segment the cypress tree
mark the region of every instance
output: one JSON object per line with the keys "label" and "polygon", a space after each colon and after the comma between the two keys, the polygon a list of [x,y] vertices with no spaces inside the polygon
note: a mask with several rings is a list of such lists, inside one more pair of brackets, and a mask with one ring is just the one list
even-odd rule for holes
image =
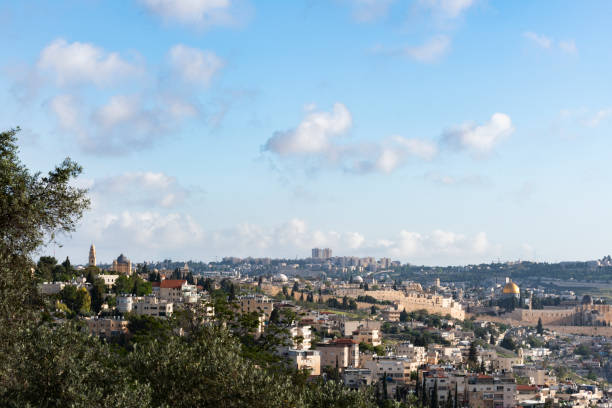
{"label": "cypress tree", "polygon": [[542,319],[540,318],[538,319],[537,328],[537,333],[540,335],[542,335],[544,330],[543,328]]}
{"label": "cypress tree", "polygon": [[476,345],[473,341],[470,345],[467,363],[469,368],[472,369],[477,365],[477,354]]}
{"label": "cypress tree", "polygon": [[432,393],[432,396],[430,406],[432,408],[438,408],[438,384],[437,379],[436,379]]}
{"label": "cypress tree", "polygon": [[447,397],[445,405],[446,408],[453,408],[453,397],[450,389],[449,387]]}
{"label": "cypress tree", "polygon": [[383,387],[383,400],[387,400],[388,399],[387,382],[387,378],[386,371],[383,375],[383,383],[382,381]]}

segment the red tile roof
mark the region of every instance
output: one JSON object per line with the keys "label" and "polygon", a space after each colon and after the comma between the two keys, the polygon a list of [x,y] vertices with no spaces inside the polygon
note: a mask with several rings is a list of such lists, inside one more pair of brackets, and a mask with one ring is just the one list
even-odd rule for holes
{"label": "red tile roof", "polygon": [[537,390],[537,387],[534,385],[524,385],[518,384],[516,387],[517,391],[528,391],[532,392]]}
{"label": "red tile roof", "polygon": [[161,283],[160,288],[179,288],[188,282],[185,280],[163,280]]}
{"label": "red tile roof", "polygon": [[358,342],[353,340],[354,339],[346,338],[341,338],[333,340],[334,345],[335,344],[358,344]]}
{"label": "red tile roof", "polygon": [[152,287],[160,287],[160,282],[152,282]]}

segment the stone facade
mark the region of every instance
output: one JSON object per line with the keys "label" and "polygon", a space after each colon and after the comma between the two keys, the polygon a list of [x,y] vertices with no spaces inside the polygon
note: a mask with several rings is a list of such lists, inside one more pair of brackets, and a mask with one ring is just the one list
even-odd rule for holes
{"label": "stone facade", "polygon": [[429,314],[449,315],[453,318],[462,320],[465,319],[465,313],[461,305],[449,297],[417,290],[395,290],[391,289],[367,291],[357,288],[340,288],[335,291],[335,295],[339,297],[345,296],[355,298],[367,295],[373,297],[379,301],[387,301],[394,302],[397,306],[398,312],[403,310],[410,312],[420,310],[426,310]]}
{"label": "stone facade", "polygon": [[338,367],[340,370],[348,367],[359,367],[359,344],[351,339],[342,338],[344,339],[337,339],[329,343],[321,343],[316,346],[319,351],[321,356],[321,366]]}
{"label": "stone facade", "polygon": [[612,321],[612,310],[610,305],[590,304],[582,304],[570,309],[550,308],[530,310],[526,309],[517,309],[507,315],[511,319],[529,324],[536,324],[540,318],[544,325],[574,326],[610,326]]}
{"label": "stone facade", "polygon": [[89,255],[89,266],[96,266],[96,255],[95,246],[92,244],[90,248]]}
{"label": "stone facade", "polygon": [[113,260],[111,270],[116,272],[120,274],[129,275],[131,275],[132,271],[132,264],[130,260],[122,254],[115,260]]}

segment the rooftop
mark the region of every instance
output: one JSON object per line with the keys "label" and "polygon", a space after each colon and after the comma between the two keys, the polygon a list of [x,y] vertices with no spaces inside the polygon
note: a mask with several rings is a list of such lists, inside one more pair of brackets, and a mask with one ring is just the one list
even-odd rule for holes
{"label": "rooftop", "polygon": [[163,280],[160,285],[160,288],[179,288],[188,282],[185,280]]}

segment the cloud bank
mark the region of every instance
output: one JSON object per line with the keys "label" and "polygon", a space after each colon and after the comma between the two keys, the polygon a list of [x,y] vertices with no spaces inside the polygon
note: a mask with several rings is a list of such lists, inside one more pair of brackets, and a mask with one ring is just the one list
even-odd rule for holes
{"label": "cloud bank", "polygon": [[28,95],[43,94],[46,98],[43,103],[51,117],[55,119],[60,132],[73,139],[83,152],[105,155],[124,155],[154,147],[161,141],[180,131],[183,125],[192,119],[204,122],[203,101],[203,91],[210,87],[225,65],[224,60],[211,51],[177,44],[168,49],[164,63],[169,70],[163,81],[153,81],[154,72],[148,72],[141,57],[129,59],[116,52],[108,51],[91,43],[71,42],[58,38],[42,49],[37,62],[26,77],[32,79]]}
{"label": "cloud bank", "polygon": [[355,173],[390,173],[412,161],[429,161],[438,156],[441,146],[449,146],[458,151],[465,150],[476,156],[488,155],[502,140],[514,133],[514,127],[509,116],[502,113],[496,113],[491,116],[490,120],[481,125],[471,122],[449,128],[436,140],[421,138],[408,138],[396,135],[373,141],[356,141],[349,136],[353,121],[351,113],[343,103],[335,103],[331,111],[309,110],[304,119],[294,128],[274,132],[261,149],[284,161],[290,160],[310,168],[324,168],[339,169]]}

